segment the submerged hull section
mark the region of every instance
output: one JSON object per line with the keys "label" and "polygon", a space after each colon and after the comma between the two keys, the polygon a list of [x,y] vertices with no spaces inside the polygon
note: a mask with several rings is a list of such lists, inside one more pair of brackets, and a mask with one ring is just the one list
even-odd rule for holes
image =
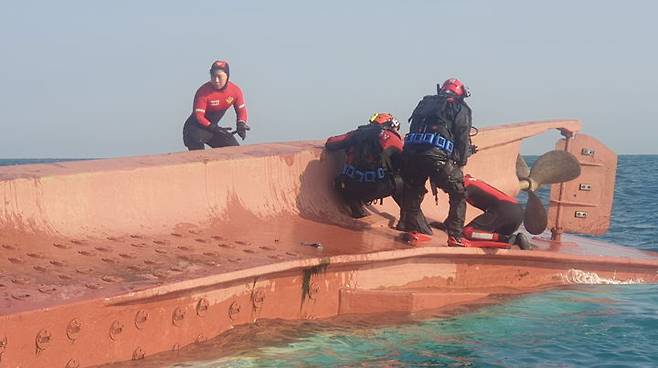
{"label": "submerged hull section", "polygon": [[[228,329],[263,318],[314,319],[354,313],[411,312],[477,302],[493,294],[512,294],[573,283],[594,282],[657,282],[658,257],[654,254],[566,236],[563,242],[537,241],[538,251],[445,248],[445,234],[440,233],[416,248],[398,240],[399,233],[392,228],[399,212],[391,199],[370,208],[372,215],[362,220],[352,220],[329,187],[341,159],[322,152],[321,142],[292,142],[143,157],[6,168],[0,175],[4,198],[0,219],[2,231],[0,268],[0,367],[84,367],[139,358],[213,338]],[[483,129],[475,140],[481,151],[470,160],[466,171],[512,194],[519,192],[514,166],[522,139],[555,128],[578,131],[578,121],[548,121]],[[441,195],[438,207],[430,197],[422,204],[428,217],[441,221],[447,212],[447,198]],[[467,217],[478,215],[472,208]]]}

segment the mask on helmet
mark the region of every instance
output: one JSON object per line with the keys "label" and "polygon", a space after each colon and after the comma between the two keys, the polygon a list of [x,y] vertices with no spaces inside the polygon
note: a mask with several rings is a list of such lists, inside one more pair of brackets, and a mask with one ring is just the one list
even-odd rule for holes
{"label": "mask on helmet", "polygon": [[394,130],[399,131],[400,125],[398,121],[392,114],[388,113],[374,113],[369,120],[370,124],[374,125],[378,125],[386,129]]}

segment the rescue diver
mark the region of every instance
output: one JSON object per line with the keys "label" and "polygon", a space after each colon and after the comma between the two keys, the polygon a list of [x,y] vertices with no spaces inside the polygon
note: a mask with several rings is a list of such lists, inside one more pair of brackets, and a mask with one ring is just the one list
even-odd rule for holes
{"label": "rescue diver", "polygon": [[[530,249],[531,245],[526,235],[520,232],[515,234],[523,221],[524,211],[517,199],[501,191],[484,181],[474,178],[468,174],[463,177],[466,194],[466,201],[471,205],[483,211],[483,212],[464,227],[463,234],[466,239],[490,241],[514,244],[525,250]],[[430,225],[439,228],[445,228],[443,224],[437,222]]]}
{"label": "rescue diver", "polygon": [[369,120],[369,124],[360,126],[357,129],[341,135],[329,137],[324,146],[329,151],[345,150],[346,156],[346,161],[339,175],[334,179],[335,188],[350,208],[352,217],[360,218],[368,215],[364,207],[365,203],[391,196],[398,202],[398,194],[402,186],[399,173],[403,143],[399,131],[400,123],[389,113],[374,113]]}
{"label": "rescue diver", "polygon": [[470,93],[466,86],[458,79],[450,78],[441,85],[437,85],[437,94],[426,96],[419,102],[409,119],[410,129],[404,140],[403,163],[401,174],[404,184],[398,230],[410,232],[418,232],[431,235],[432,231],[421,209],[421,204],[426,193],[425,184],[429,177],[433,190],[440,188],[449,195],[449,213],[445,223],[448,235],[448,246],[469,246],[469,241],[463,237],[466,205],[463,175],[461,168],[466,165],[471,149],[470,132],[472,124],[472,111],[464,100]]}
{"label": "rescue diver", "polygon": [[235,84],[229,81],[230,72],[229,65],[226,61],[218,60],[211,64],[210,73],[210,80],[199,87],[195,94],[192,113],[185,122],[183,130],[183,140],[186,147],[190,150],[203,150],[206,144],[213,148],[229,146],[239,146],[238,142],[229,128],[219,126],[219,122],[228,109],[233,106],[237,119],[235,131],[243,141],[246,137],[246,132],[251,129],[247,124],[247,110],[241,89]]}

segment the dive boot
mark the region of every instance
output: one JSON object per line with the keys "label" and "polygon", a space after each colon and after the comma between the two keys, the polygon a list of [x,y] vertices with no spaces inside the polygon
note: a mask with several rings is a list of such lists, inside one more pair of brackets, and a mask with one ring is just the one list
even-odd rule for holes
{"label": "dive boot", "polygon": [[532,245],[525,234],[521,232],[517,233],[514,241],[514,244],[518,245],[520,249],[525,250],[530,250],[532,247]]}
{"label": "dive boot", "polygon": [[421,210],[415,214],[416,215],[403,212],[401,213],[401,217],[396,227],[396,229],[400,231],[411,232],[416,232],[428,235],[433,235],[433,232],[428,223]]}
{"label": "dive boot", "polygon": [[453,236],[449,236],[448,238],[447,245],[450,247],[472,247],[472,246],[471,242],[467,239],[463,237],[459,238],[457,238]]}
{"label": "dive boot", "polygon": [[516,243],[516,239],[517,235],[513,233],[514,234],[510,234],[512,235],[507,236],[507,238],[506,242],[511,245],[514,245]]}

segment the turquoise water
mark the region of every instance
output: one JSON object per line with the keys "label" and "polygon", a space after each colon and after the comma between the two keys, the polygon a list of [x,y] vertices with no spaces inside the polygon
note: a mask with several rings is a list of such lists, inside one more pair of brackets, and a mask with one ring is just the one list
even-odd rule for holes
{"label": "turquoise water", "polygon": [[[404,320],[382,323],[375,321],[354,321],[303,323],[265,322],[246,327],[243,336],[227,336],[210,341],[205,346],[183,349],[172,364],[170,357],[160,361],[149,359],[129,366],[142,367],[315,367],[319,366],[346,367],[658,367],[658,285],[607,285],[553,291],[513,298],[499,304],[481,308],[452,317],[438,317],[417,321]],[[658,251],[658,223],[654,209],[658,204],[658,155],[630,156],[620,156],[611,228],[601,239],[637,248]],[[540,194],[546,200],[547,191]]]}
{"label": "turquoise water", "polygon": [[629,286],[599,286],[581,290],[569,290],[555,291],[514,299],[507,303],[485,308],[456,317],[431,319],[422,322],[385,327],[353,328],[319,328],[316,332],[281,345],[264,347],[245,353],[205,363],[177,364],[170,367],[309,367],[313,366],[374,367],[641,367],[658,367],[658,287],[651,285],[633,285]]}
{"label": "turquoise water", "polygon": [[610,232],[599,238],[612,242],[631,246],[637,248],[658,251],[658,216],[656,216],[656,210],[658,206],[658,155],[634,155],[619,157],[615,195]]}

